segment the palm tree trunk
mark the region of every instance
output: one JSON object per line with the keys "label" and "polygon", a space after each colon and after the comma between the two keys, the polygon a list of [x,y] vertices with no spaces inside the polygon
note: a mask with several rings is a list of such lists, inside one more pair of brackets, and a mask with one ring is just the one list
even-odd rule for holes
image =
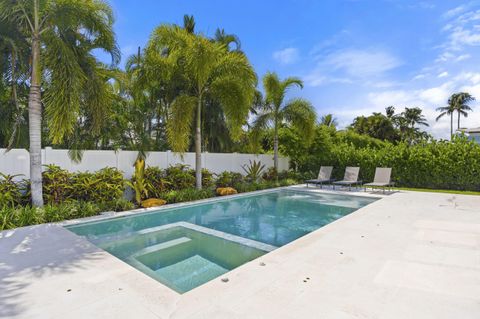
{"label": "palm tree trunk", "polygon": [[458,120],[457,125],[457,130],[461,129],[460,128],[460,112],[458,109],[457,114],[457,122]]}
{"label": "palm tree trunk", "polygon": [[278,171],[278,125],[277,120],[275,120],[274,127],[274,168],[277,173]]}
{"label": "palm tree trunk", "polygon": [[451,117],[451,134],[450,139],[452,142],[453,138],[453,111],[450,115]]}
{"label": "palm tree trunk", "polygon": [[31,83],[29,94],[29,100],[28,104],[29,114],[29,134],[30,168],[30,179],[32,206],[39,207],[43,206],[42,181],[42,174],[41,170],[42,166],[41,155],[41,120],[42,116],[41,95],[40,82],[41,84],[40,55],[40,42],[38,28],[38,1],[34,1],[34,18],[35,28],[32,39],[32,60]]}
{"label": "palm tree trunk", "polygon": [[201,94],[198,99],[197,111],[196,122],[195,144],[195,148],[196,170],[196,188],[201,190],[202,186],[202,174],[201,151],[201,105],[202,107],[201,100]]}

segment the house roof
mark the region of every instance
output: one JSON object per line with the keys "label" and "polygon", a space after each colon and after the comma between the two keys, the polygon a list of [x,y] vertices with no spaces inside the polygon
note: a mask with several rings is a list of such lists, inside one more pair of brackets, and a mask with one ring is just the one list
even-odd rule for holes
{"label": "house roof", "polygon": [[458,131],[461,131],[467,133],[480,133],[480,127],[476,127],[478,128],[462,128]]}

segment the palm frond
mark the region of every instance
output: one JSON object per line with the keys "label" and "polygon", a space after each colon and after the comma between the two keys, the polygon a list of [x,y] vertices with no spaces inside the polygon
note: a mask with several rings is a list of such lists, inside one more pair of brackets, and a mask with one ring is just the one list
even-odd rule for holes
{"label": "palm frond", "polygon": [[316,119],[316,114],[314,108],[310,102],[304,99],[297,98],[288,102],[283,109],[282,114],[283,119],[288,123],[296,127],[299,132],[304,135],[307,140],[311,138],[314,130]]}
{"label": "palm frond", "polygon": [[190,140],[191,128],[198,99],[195,97],[184,95],[179,95],[171,105],[169,119],[167,126],[167,137],[169,144],[174,152],[182,153],[186,151],[188,148]]}

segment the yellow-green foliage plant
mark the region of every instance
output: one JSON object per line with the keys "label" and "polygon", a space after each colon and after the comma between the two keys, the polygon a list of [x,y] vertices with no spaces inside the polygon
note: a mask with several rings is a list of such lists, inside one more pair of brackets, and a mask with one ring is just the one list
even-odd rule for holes
{"label": "yellow-green foliage plant", "polygon": [[147,189],[145,185],[145,159],[139,156],[134,163],[135,171],[133,176],[132,181],[128,182],[129,186],[135,191],[135,200],[138,205],[142,205],[142,198],[148,198],[148,193]]}

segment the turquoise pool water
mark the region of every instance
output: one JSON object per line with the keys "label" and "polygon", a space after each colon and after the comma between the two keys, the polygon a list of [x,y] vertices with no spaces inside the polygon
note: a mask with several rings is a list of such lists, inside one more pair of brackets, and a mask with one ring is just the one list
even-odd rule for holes
{"label": "turquoise pool water", "polygon": [[233,198],[226,198],[216,201],[179,207],[152,212],[82,224],[66,227],[71,231],[86,238],[93,243],[136,268],[180,293],[186,292],[274,249],[290,242],[354,211],[376,200],[372,198],[327,194],[312,193],[288,190],[277,190],[271,192]]}

